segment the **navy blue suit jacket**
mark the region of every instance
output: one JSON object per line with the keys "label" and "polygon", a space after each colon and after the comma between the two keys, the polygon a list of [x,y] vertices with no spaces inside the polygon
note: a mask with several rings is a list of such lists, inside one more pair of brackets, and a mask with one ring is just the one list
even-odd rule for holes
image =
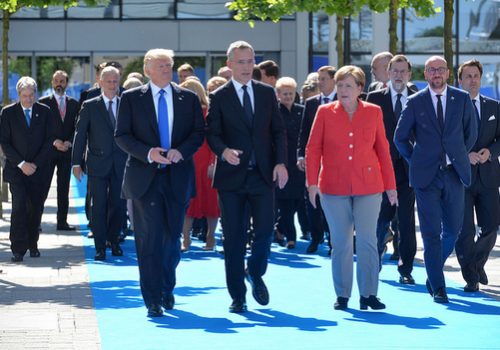
{"label": "navy blue suit jacket", "polygon": [[[150,85],[146,84],[140,87],[125,91],[121,97],[115,133],[116,142],[128,155],[122,189],[123,196],[127,199],[139,199],[145,194],[152,182],[158,168],[158,163],[149,163],[148,156],[150,148],[161,147],[157,119]],[[171,187],[176,195],[179,202],[185,202],[195,194],[194,167],[192,157],[204,141],[204,121],[200,103],[197,95],[172,83],[174,119],[171,135],[171,148],[176,149],[182,154],[183,160],[175,164],[168,165],[171,170]]]}
{"label": "navy blue suit jacket", "polygon": [[[441,131],[433,105],[429,87],[409,97],[406,105],[402,112],[394,134],[394,142],[401,155],[408,161],[410,170],[409,175],[411,186],[415,188],[425,188],[432,182],[441,164],[443,151],[447,154],[456,172],[464,185],[469,186],[471,182],[471,171],[468,154],[477,139],[477,123],[472,104],[468,93],[448,85],[447,90],[444,130]],[[411,142],[414,135],[415,143]]]}

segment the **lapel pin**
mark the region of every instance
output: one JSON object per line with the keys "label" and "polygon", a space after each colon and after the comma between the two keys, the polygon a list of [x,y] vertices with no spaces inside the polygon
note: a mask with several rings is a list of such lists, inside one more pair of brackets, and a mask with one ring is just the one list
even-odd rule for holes
{"label": "lapel pin", "polygon": [[451,96],[451,100],[454,100],[454,96]]}

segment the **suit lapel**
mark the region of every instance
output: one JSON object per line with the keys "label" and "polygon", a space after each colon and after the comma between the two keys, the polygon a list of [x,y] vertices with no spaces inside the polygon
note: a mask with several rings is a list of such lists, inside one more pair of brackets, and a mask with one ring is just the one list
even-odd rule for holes
{"label": "suit lapel", "polygon": [[183,108],[181,108],[181,103],[184,97],[182,92],[177,85],[171,83],[172,96],[173,106],[173,120],[171,136],[171,144],[175,143],[174,142],[174,135],[177,135],[176,130],[179,126],[178,125],[178,123],[182,121],[176,119],[175,114],[176,116],[175,110],[179,111]]}
{"label": "suit lapel", "polygon": [[111,122],[110,117],[107,110],[104,99],[102,97],[100,95],[97,101],[97,106],[98,110],[101,115],[105,120],[108,126],[112,129],[113,129],[112,123]]}
{"label": "suit lapel", "polygon": [[447,90],[446,107],[444,125],[444,129],[446,130],[448,124],[453,123],[454,123],[453,119],[456,114],[457,116],[456,109],[457,107],[455,101],[456,96],[454,91],[448,87]]}
{"label": "suit lapel", "polygon": [[150,124],[157,139],[159,144],[160,137],[158,127],[158,123],[155,109],[150,85],[146,83],[141,89],[141,93],[139,97],[142,102],[144,108],[145,114],[145,118],[147,118],[147,122]]}
{"label": "suit lapel", "polygon": [[[482,95],[479,95],[480,107],[480,122],[478,126],[478,139],[483,126],[487,124],[486,122],[488,117],[487,105],[485,100]],[[475,115],[475,110],[474,113]]]}

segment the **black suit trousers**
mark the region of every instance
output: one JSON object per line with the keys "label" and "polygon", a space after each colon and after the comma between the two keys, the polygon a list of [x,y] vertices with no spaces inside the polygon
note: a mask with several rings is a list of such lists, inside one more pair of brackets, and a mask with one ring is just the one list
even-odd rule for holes
{"label": "black suit trousers", "polygon": [[402,274],[409,274],[412,272],[414,259],[417,247],[415,225],[415,194],[413,190],[409,185],[409,180],[405,173],[403,164],[404,160],[400,159],[394,166],[397,182],[398,206],[391,206],[386,194],[384,192],[377,225],[377,235],[379,255],[383,252],[384,244],[384,238],[388,228],[397,211],[399,236],[398,245],[400,258],[398,264],[398,271]]}
{"label": "black suit trousers", "polygon": [[44,196],[44,202],[47,199],[56,166],[57,168],[57,220],[58,225],[67,223],[67,219],[69,204],[69,190],[71,171],[71,149],[66,152],[55,151],[50,160],[47,175],[48,175],[47,182],[47,187]]}
{"label": "black suit trousers", "polygon": [[324,240],[324,236],[325,232],[330,232],[320,203],[319,196],[316,199],[316,208],[313,207],[309,200],[307,190],[305,196],[306,205],[309,222],[311,233],[311,242],[318,244],[322,244]]}
{"label": "black suit trousers", "polygon": [[133,200],[134,226],[136,248],[139,268],[141,292],[147,308],[152,304],[159,304],[164,296],[171,294],[175,286],[176,280],[175,270],[180,260],[180,235],[182,231],[185,214],[189,202],[180,202],[175,199],[174,189],[169,186],[171,173],[169,167],[158,171],[145,194],[141,198]]}
{"label": "black suit trousers", "polygon": [[92,231],[94,235],[94,241],[96,250],[105,249],[106,241],[113,243],[118,243],[118,236],[122,227],[122,224],[125,219],[126,213],[126,200],[121,198],[121,182],[113,168],[110,172],[107,177],[89,176],[89,184],[92,195],[92,204],[91,208],[92,218]]}
{"label": "black suit trousers", "polygon": [[10,233],[11,249],[12,253],[24,255],[28,249],[32,249],[37,248],[37,244],[39,237],[39,227],[41,220],[43,203],[44,187],[41,182],[35,181],[29,177],[25,176],[22,180],[10,183],[10,191],[12,195],[12,207]]}
{"label": "black suit trousers", "polygon": [[300,203],[304,201],[301,199],[288,198],[286,199],[276,198],[277,216],[277,227],[280,232],[286,236],[287,241],[296,241],[297,239],[296,229],[294,219],[294,215],[298,210]]}
{"label": "black suit trousers", "polygon": [[223,231],[223,241],[227,287],[230,295],[233,299],[244,299],[246,294],[245,277],[245,258],[247,238],[248,214],[251,216],[254,233],[251,250],[251,255],[247,261],[248,272],[251,276],[260,277],[264,275],[267,268],[274,223],[274,189],[268,185],[257,170],[248,170],[244,185],[237,191],[219,191],[219,197],[221,206]]}
{"label": "black suit trousers", "polygon": [[[463,225],[456,243],[455,248],[457,256],[461,269],[464,280],[469,283],[477,283],[479,280],[479,272],[483,269],[491,251],[496,243],[498,226],[499,208],[499,194],[496,188],[488,188],[483,185],[478,177],[474,184],[465,190],[465,208]],[[476,228],[474,220],[474,209],[475,209],[481,231],[476,237]]]}

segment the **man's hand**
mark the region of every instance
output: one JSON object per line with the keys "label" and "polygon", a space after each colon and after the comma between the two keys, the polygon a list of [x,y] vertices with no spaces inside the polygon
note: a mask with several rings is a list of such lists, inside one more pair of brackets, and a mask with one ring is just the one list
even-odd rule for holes
{"label": "man's hand", "polygon": [[316,197],[320,194],[319,187],[315,185],[312,185],[307,188],[309,200],[313,207],[316,208]]}
{"label": "man's hand", "polygon": [[182,154],[177,150],[175,149],[172,149],[168,150],[166,157],[171,163],[177,163],[182,160],[183,160]]}
{"label": "man's hand", "polygon": [[484,148],[478,152],[480,158],[479,161],[482,164],[489,160],[491,155],[491,154],[489,150],[490,149]]}
{"label": "man's hand", "polygon": [[304,172],[305,170],[305,158],[301,158],[299,159],[298,159],[296,164],[298,169],[299,169],[299,170]]}
{"label": "man's hand", "polygon": [[78,181],[80,182],[82,177],[84,173],[81,167],[82,166],[74,166],[72,169],[73,174]]}
{"label": "man's hand", "polygon": [[240,156],[243,152],[244,151],[234,149],[227,148],[225,148],[222,154],[223,160],[234,166],[239,165],[240,161],[239,155]]}
{"label": "man's hand", "polygon": [[57,150],[62,152],[66,152],[69,148],[62,140],[58,139],[56,139],[53,144],[54,146]]}
{"label": "man's hand", "polygon": [[479,163],[481,159],[481,157],[479,153],[475,152],[470,152],[468,155],[470,164],[475,165]]}
{"label": "man's hand", "polygon": [[386,190],[386,194],[388,198],[391,205],[392,206],[396,205],[397,207],[398,205],[398,198],[397,191],[395,190]]}
{"label": "man's hand", "polygon": [[172,161],[167,158],[167,152],[169,151],[160,147],[156,147],[151,149],[150,153],[150,157],[152,161],[160,164],[167,164],[167,165],[172,163]]}
{"label": "man's hand", "polygon": [[34,163],[26,162],[21,166],[21,169],[24,175],[29,176],[30,176],[35,173],[35,172],[37,168],[35,164]]}
{"label": "man's hand", "polygon": [[72,143],[69,141],[64,141],[63,143],[66,148],[66,150],[68,150],[72,147]]}
{"label": "man's hand", "polygon": [[273,172],[273,181],[276,181],[279,188],[282,189],[284,188],[288,180],[288,173],[286,167],[282,164],[278,164],[274,167]]}

